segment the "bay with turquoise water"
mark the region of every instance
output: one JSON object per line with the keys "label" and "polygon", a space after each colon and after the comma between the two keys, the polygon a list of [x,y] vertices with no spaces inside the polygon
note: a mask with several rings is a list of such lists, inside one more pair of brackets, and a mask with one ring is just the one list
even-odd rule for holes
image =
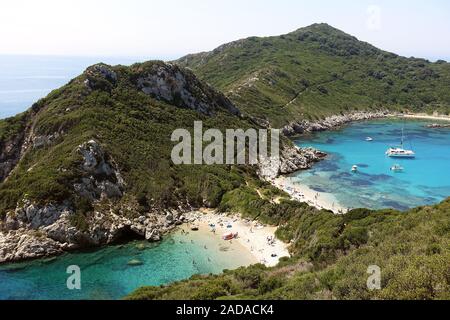
{"label": "bay with turquoise water", "polygon": [[[349,208],[357,208],[361,207],[374,209],[391,208],[402,210],[423,205],[436,204],[450,196],[450,128],[442,128],[436,129],[426,128],[426,124],[435,123],[435,120],[418,120],[385,119],[353,123],[339,130],[322,132],[300,137],[296,142],[297,146],[305,147],[310,146],[329,153],[327,159],[317,164],[310,170],[297,173],[293,176],[294,183],[300,183],[318,192],[332,193],[340,205]],[[416,153],[416,159],[394,159],[387,157],[385,153],[388,147],[400,144],[403,126],[405,134],[405,148],[412,148]],[[404,168],[404,172],[394,172],[389,169],[395,164],[399,164]],[[352,173],[350,168],[354,165],[358,165],[359,169],[357,173]],[[366,137],[373,137],[372,143],[365,141]]]}
{"label": "bay with turquoise water", "polygon": [[[69,253],[58,257],[0,266],[0,300],[73,300],[99,300],[120,299],[141,286],[166,284],[176,281],[186,279],[196,274],[220,273],[225,269],[234,269],[241,266],[255,263],[254,258],[245,252],[236,241],[231,244],[218,240],[219,237],[207,231],[185,234],[179,232],[173,233],[159,243],[150,243],[143,241],[137,241],[122,245],[111,246],[89,252]],[[81,271],[81,290],[71,290],[67,288],[66,282],[70,274],[66,274],[67,268],[72,265],[79,266]],[[129,265],[134,260],[140,261],[140,265]]]}

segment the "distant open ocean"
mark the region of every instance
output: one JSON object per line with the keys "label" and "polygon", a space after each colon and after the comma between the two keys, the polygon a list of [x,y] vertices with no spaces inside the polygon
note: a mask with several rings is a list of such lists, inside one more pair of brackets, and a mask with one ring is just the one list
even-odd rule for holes
{"label": "distant open ocean", "polygon": [[28,109],[35,102],[41,98],[46,96],[49,92],[62,86],[81,73],[89,66],[96,63],[102,62],[113,65],[120,64],[127,65],[152,59],[153,58],[131,57],[72,57],[50,56],[0,55],[0,119],[12,116]]}

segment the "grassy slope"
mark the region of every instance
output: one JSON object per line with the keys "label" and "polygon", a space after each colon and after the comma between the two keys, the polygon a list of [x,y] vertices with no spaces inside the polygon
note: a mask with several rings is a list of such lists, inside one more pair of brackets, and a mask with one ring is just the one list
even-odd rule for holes
{"label": "grassy slope", "polygon": [[[0,217],[8,211],[14,209],[18,201],[26,195],[32,200],[40,202],[61,202],[68,199],[76,206],[81,200],[74,194],[72,184],[78,180],[81,157],[76,151],[77,146],[91,139],[99,141],[109,156],[115,160],[127,184],[126,196],[121,200],[127,202],[139,198],[143,210],[161,207],[177,207],[179,203],[201,205],[206,201],[212,205],[217,205],[223,193],[236,187],[243,183],[246,169],[228,166],[173,166],[169,158],[173,144],[170,140],[171,133],[177,128],[192,128],[195,120],[203,120],[205,131],[208,127],[221,128],[245,128],[250,126],[249,122],[220,109],[213,117],[187,109],[180,108],[165,102],[156,100],[138,90],[133,83],[134,79],[157,62],[150,62],[145,64],[128,67],[112,67],[119,77],[117,83],[112,86],[101,79],[97,79],[98,89],[88,92],[84,83],[88,75],[84,74],[60,89],[56,90],[33,106],[33,110],[40,111],[33,118],[35,136],[47,135],[63,131],[63,135],[48,146],[29,150],[8,179],[0,184]],[[0,142],[5,141],[18,130],[23,130],[22,115],[17,117],[0,121]],[[249,175],[254,174],[249,168]]]}
{"label": "grassy slope", "polygon": [[408,59],[378,49],[325,24],[318,24],[281,36],[260,38],[253,37],[237,41],[220,47],[211,52],[191,55],[179,59],[176,63],[191,68],[201,78],[225,92],[242,111],[256,117],[267,118],[277,127],[292,121],[307,118],[313,119],[357,109],[375,109],[379,108],[408,109],[419,111],[439,110],[448,114],[450,105],[450,64],[445,62],[431,63],[422,59]]}
{"label": "grassy slope", "polygon": [[[293,258],[283,260],[277,267],[269,268],[259,265],[227,271],[220,275],[199,276],[167,286],[140,288],[130,295],[127,299],[450,299],[450,198],[439,205],[414,209],[404,213],[391,210],[373,212],[363,209],[357,209],[344,216],[337,216],[325,211],[319,211],[290,202],[281,203],[279,210],[284,214],[279,232],[293,240],[292,250]],[[377,265],[381,268],[382,290],[368,291],[366,284],[368,276],[367,271],[369,265]]]}
{"label": "grassy slope", "polygon": [[[28,151],[9,179],[0,185],[0,215],[12,209],[24,195],[41,202],[69,200],[77,207],[79,199],[73,194],[72,183],[77,180],[80,157],[75,150],[78,145],[92,138],[98,140],[109,155],[113,157],[127,183],[127,196],[118,201],[130,202],[139,200],[143,211],[152,206],[159,207],[176,206],[180,201],[200,205],[206,200],[223,210],[241,211],[244,215],[280,225],[278,235],[281,239],[294,241],[293,250],[294,258],[273,269],[266,269],[260,266],[228,272],[223,275],[205,278],[201,277],[164,288],[145,288],[135,293],[134,298],[195,298],[246,297],[281,298],[326,297],[331,294],[335,297],[365,297],[368,293],[361,289],[365,282],[367,264],[377,263],[385,270],[390,290],[370,294],[379,297],[392,297],[403,292],[413,298],[442,296],[442,288],[448,292],[449,267],[441,260],[448,261],[449,201],[437,207],[414,210],[407,214],[389,211],[374,213],[368,216],[363,209],[343,218],[293,202],[285,201],[279,206],[271,203],[269,198],[283,196],[280,192],[257,180],[252,169],[224,166],[205,167],[191,166],[171,166],[169,157],[171,146],[169,138],[173,128],[192,127],[194,120],[202,119],[206,127],[227,128],[251,126],[247,121],[220,110],[215,116],[208,116],[153,99],[135,88],[132,80],[153,63],[143,65],[113,68],[118,75],[118,84],[111,86],[99,79],[100,87],[90,93],[85,87],[86,73],[32,106],[37,115],[33,118],[35,135],[42,135],[63,132],[62,136],[49,146]],[[5,141],[25,127],[30,111],[24,115],[0,121],[0,140]],[[394,291],[396,287],[407,286],[410,277],[413,284],[401,291]],[[262,200],[254,188],[258,188],[266,198]],[[425,264],[425,272],[415,266]],[[427,284],[424,289],[419,289],[421,281]],[[273,110],[269,108],[267,113],[270,118]],[[308,272],[309,266],[311,262],[314,268]]]}
{"label": "grassy slope", "polygon": [[22,113],[13,117],[1,120],[0,121],[0,142],[7,141],[12,137],[16,135],[21,131],[24,130],[24,127],[26,123],[27,117],[26,118],[27,113]]}

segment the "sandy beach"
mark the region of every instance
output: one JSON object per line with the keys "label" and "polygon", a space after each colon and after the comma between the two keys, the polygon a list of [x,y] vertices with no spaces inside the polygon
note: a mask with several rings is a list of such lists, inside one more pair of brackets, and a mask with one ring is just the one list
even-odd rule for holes
{"label": "sandy beach", "polygon": [[318,192],[309,188],[308,186],[292,182],[292,178],[286,176],[282,176],[273,180],[272,183],[273,185],[289,194],[292,199],[302,202],[306,202],[306,203],[319,209],[324,209],[329,210],[337,214],[347,213],[348,208],[341,206],[333,194],[328,193]]}
{"label": "sandy beach", "polygon": [[450,121],[450,116],[446,116],[440,115],[442,116],[436,116],[424,114],[406,114],[401,116],[401,117],[415,119],[423,119],[441,121]]}
{"label": "sandy beach", "polygon": [[[200,229],[196,232],[209,232],[215,235],[219,241],[233,245],[237,244],[254,257],[256,263],[262,263],[269,267],[276,265],[281,257],[289,257],[288,244],[276,239],[275,234],[277,227],[263,225],[256,221],[251,221],[240,217],[240,215],[231,215],[221,214],[207,209],[190,213],[187,217],[190,221],[188,227],[196,226]],[[223,235],[230,232],[238,234],[237,238],[227,241],[222,239]]]}

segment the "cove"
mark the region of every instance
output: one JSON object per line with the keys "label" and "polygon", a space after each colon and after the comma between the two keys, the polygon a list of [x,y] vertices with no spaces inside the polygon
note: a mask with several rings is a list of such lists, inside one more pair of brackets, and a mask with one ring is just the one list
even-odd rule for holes
{"label": "cove", "polygon": [[[294,174],[292,178],[293,182],[307,186],[313,190],[332,194],[339,204],[348,208],[357,208],[361,207],[374,209],[391,208],[403,210],[423,205],[435,204],[450,196],[450,128],[434,129],[425,126],[436,121],[418,120],[384,119],[353,123],[338,130],[322,132],[300,137],[294,142],[301,147],[313,147],[330,154],[325,160],[315,165],[312,169]],[[416,153],[416,159],[394,159],[386,156],[385,152],[389,146],[399,145],[403,126],[405,134],[405,147],[413,149]],[[399,164],[404,168],[404,172],[394,172],[389,169],[395,164]],[[358,165],[358,173],[352,173],[350,169],[354,165]],[[366,137],[372,137],[373,141],[367,142]]]}
{"label": "cove", "polygon": [[[186,279],[196,274],[220,273],[225,269],[234,269],[238,267],[255,263],[255,259],[235,242],[231,245],[223,241],[218,237],[207,231],[191,232],[187,234],[178,231],[166,237],[159,243],[150,243],[143,241],[136,241],[121,245],[111,246],[88,252],[69,253],[62,256],[21,263],[9,264],[0,266],[0,300],[55,300],[111,300],[120,299],[141,286],[158,285],[166,284],[176,281]],[[71,275],[66,273],[67,267],[72,265],[80,266],[81,273],[81,290],[69,290],[66,284],[67,278]]]}

